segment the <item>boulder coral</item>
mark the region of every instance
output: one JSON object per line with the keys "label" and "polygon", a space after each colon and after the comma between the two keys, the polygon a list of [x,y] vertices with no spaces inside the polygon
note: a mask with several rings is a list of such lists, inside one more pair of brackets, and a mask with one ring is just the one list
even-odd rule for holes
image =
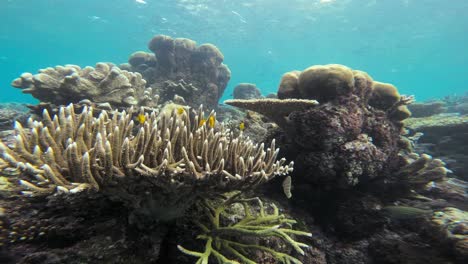
{"label": "boulder coral", "polygon": [[[202,104],[209,108],[216,108],[219,99],[222,95],[226,87],[231,75],[229,68],[223,63],[224,57],[220,50],[215,46],[211,44],[204,44],[197,46],[196,42],[192,40],[184,38],[173,38],[163,35],[157,35],[150,40],[148,47],[154,54],[142,52],[137,52],[131,55],[128,62],[127,69],[133,71],[140,72],[151,87],[157,91],[164,90],[164,82],[169,81],[176,82],[183,82],[191,85],[197,88],[195,91],[187,94],[177,94],[183,96],[189,105],[195,107]],[[162,102],[174,99],[170,96],[164,97],[160,92]]]}
{"label": "boulder coral", "polygon": [[241,83],[235,86],[233,93],[233,98],[236,99],[253,99],[262,98],[261,92],[260,91],[256,86],[255,84],[247,83]]}

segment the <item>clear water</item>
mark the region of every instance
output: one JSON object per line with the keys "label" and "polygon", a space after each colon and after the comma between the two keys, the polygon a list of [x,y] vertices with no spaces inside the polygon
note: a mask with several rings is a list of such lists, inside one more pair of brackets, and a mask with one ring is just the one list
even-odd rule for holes
{"label": "clear water", "polygon": [[468,1],[463,0],[245,0],[18,0],[0,0],[0,102],[36,102],[32,97],[10,87],[10,82],[24,72],[36,73],[39,68],[64,64],[93,65],[98,61],[125,62],[131,53],[138,50],[147,50],[146,45],[153,35],[160,34],[193,39],[199,43],[213,43],[221,49],[232,72],[232,78],[223,99],[229,98],[233,87],[240,82],[254,82],[264,93],[275,92],[282,74],[293,69],[303,69],[314,64],[339,63],[368,72],[376,80],[395,84],[403,94],[415,94],[418,101],[453,94],[462,94],[468,91],[468,9]]}

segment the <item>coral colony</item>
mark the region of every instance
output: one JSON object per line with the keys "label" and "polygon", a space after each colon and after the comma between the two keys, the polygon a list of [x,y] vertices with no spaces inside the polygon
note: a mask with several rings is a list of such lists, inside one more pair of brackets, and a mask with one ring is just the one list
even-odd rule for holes
{"label": "coral colony", "polygon": [[[220,50],[211,44],[197,45],[193,40],[159,35],[150,40],[149,48],[153,53],[139,51],[132,54],[127,64],[97,63],[94,67],[58,66],[40,70],[38,74],[24,73],[11,84],[40,100],[26,122],[14,122],[14,136],[0,141],[0,167],[8,178],[5,190],[22,201],[36,201],[44,206],[36,215],[15,216],[13,208],[0,213],[0,245],[11,249],[23,241],[43,243],[59,236],[63,220],[70,225],[78,221],[107,219],[124,230],[138,232],[142,242],[131,244],[132,234],[119,239],[130,247],[149,245],[156,259],[163,248],[175,256],[171,263],[308,263],[313,258],[321,259],[313,241],[307,227],[314,221],[301,222],[293,219],[294,207],[287,209],[275,202],[279,178],[284,193],[279,192],[283,202],[307,201],[300,210],[320,210],[330,204],[326,211],[333,211],[335,215],[325,219],[334,231],[353,237],[360,237],[386,226],[380,212],[385,212],[396,220],[432,215],[432,211],[411,207],[411,201],[434,201],[423,195],[428,184],[446,183],[449,171],[443,161],[414,151],[414,144],[419,136],[409,136],[403,122],[411,116],[408,106],[414,98],[401,95],[393,85],[374,81],[367,73],[336,64],[312,66],[302,71],[292,71],[282,75],[277,94],[263,98],[254,84],[242,83],[235,90],[235,98],[224,103],[243,110],[217,105],[231,76]],[[431,222],[448,243],[457,245],[454,255],[463,257],[466,238],[455,235],[452,224],[465,217],[459,209],[448,207],[433,216]],[[257,136],[254,142],[247,134],[255,135],[252,126],[269,122],[263,139]],[[83,245],[79,230],[64,245]],[[113,263],[125,263],[124,254],[108,253]],[[216,111],[204,112],[203,108],[220,110],[232,125],[217,119]],[[91,242],[91,247],[105,254],[118,244],[101,248],[97,242]],[[95,262],[102,257],[80,255],[83,262]],[[407,206],[391,205],[405,200]],[[120,210],[100,210],[107,206]],[[99,233],[94,229],[86,235]],[[82,217],[89,212],[94,217]]]}

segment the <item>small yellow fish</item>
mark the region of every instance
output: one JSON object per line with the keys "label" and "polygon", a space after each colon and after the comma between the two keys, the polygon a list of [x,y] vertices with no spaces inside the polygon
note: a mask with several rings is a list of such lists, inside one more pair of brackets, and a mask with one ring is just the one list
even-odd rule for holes
{"label": "small yellow fish", "polygon": [[199,122],[199,127],[203,126],[206,122],[206,119],[202,118]]}
{"label": "small yellow fish", "polygon": [[210,116],[208,120],[208,124],[210,128],[214,128],[215,124],[216,121],[214,116]]}
{"label": "small yellow fish", "polygon": [[137,120],[140,124],[144,124],[146,120],[146,116],[144,114],[140,113],[139,115],[138,113]]}
{"label": "small yellow fish", "polygon": [[239,127],[240,131],[244,131],[245,129],[245,124],[242,120],[239,125]]}
{"label": "small yellow fish", "polygon": [[185,111],[186,110],[182,107],[178,107],[180,108],[177,108],[177,113],[178,115],[182,115]]}

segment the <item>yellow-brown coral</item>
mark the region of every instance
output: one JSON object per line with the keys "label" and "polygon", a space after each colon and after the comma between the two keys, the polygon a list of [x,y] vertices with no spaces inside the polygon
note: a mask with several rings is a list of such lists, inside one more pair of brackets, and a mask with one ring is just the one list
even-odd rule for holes
{"label": "yellow-brown coral", "polygon": [[48,194],[55,191],[68,192],[78,192],[84,189],[105,189],[122,179],[134,177],[144,177],[154,185],[173,190],[183,186],[197,186],[198,190],[208,189],[213,193],[252,188],[276,175],[285,174],[292,170],[292,164],[283,166],[285,159],[275,161],[278,152],[273,143],[265,152],[263,144],[257,146],[242,136],[236,138],[220,124],[219,132],[205,125],[198,127],[199,120],[216,117],[214,111],[206,118],[201,109],[190,116],[185,110],[181,115],[174,110],[170,115],[159,115],[155,112],[145,114],[145,123],[134,125],[134,109],[121,112],[116,111],[109,113],[102,111],[98,117],[93,117],[93,107],[85,107],[80,114],[76,114],[72,105],[60,108],[59,114],[51,118],[46,110],[41,122],[29,120],[27,129],[17,122],[15,127],[16,133],[16,143],[12,149],[0,142],[1,159],[11,166],[20,168],[27,176],[19,181],[26,194]]}

